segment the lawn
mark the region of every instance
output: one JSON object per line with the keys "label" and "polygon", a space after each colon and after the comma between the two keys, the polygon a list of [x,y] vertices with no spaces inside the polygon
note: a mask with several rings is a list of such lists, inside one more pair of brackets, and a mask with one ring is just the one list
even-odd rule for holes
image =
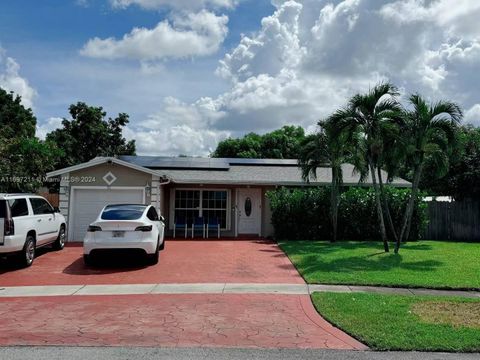
{"label": "lawn", "polygon": [[480,351],[480,300],[475,299],[435,297],[419,297],[395,295],[385,295],[365,293],[315,293],[311,296],[315,306],[321,315],[333,324],[374,349],[379,350],[406,350],[472,352]]}
{"label": "lawn", "polygon": [[362,285],[378,285],[400,287],[418,287],[441,288],[470,289],[480,289],[480,244],[427,241],[411,242],[403,245],[398,255],[383,252],[383,248],[381,242],[338,242],[333,244],[326,242],[299,241],[280,242],[280,247],[284,250],[297,269],[308,283]]}

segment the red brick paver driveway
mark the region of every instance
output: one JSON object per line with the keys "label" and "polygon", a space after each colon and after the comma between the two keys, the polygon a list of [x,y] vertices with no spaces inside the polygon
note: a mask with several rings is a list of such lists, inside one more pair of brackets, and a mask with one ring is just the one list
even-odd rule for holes
{"label": "red brick paver driveway", "polygon": [[[63,345],[156,346],[209,346],[279,348],[312,348],[367,349],[363,345],[323,320],[315,311],[308,295],[236,294],[162,294],[95,296],[88,295],[0,298],[0,345]],[[98,284],[205,283],[262,283],[303,284],[303,280],[276,244],[262,241],[169,241],[158,265],[149,267],[144,266],[87,268],[83,265],[81,247],[68,247],[60,252],[47,252],[40,256],[30,269],[12,270],[0,264],[0,286]]]}
{"label": "red brick paver driveway", "polygon": [[305,283],[290,261],[275,243],[264,241],[167,241],[165,251],[161,252],[159,265],[153,266],[146,266],[142,260],[129,262],[126,266],[120,262],[115,262],[111,265],[98,267],[84,267],[81,247],[67,247],[59,252],[43,252],[35,261],[34,265],[27,269],[13,270],[0,266],[0,286],[39,285],[114,284],[186,283]]}

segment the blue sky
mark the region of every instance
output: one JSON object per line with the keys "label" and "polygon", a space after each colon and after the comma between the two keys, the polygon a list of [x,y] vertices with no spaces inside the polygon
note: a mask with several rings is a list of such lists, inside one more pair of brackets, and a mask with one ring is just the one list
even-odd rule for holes
{"label": "blue sky", "polygon": [[41,0],[0,1],[0,86],[22,95],[25,105],[32,106],[38,119],[38,133],[41,137],[59,125],[61,117],[68,117],[68,106],[78,100],[104,107],[111,116],[123,111],[131,115],[131,122],[125,132],[125,137],[137,139],[138,153],[172,155],[183,153],[193,155],[208,155],[219,141],[228,136],[239,136],[249,131],[266,132],[287,124],[298,124],[313,132],[317,120],[326,116],[355,92],[364,91],[379,81],[388,79],[400,86],[404,95],[417,90],[432,100],[446,98],[459,102],[466,112],[466,121],[478,124],[480,119],[480,29],[477,24],[480,13],[480,3],[474,0],[330,0]]}

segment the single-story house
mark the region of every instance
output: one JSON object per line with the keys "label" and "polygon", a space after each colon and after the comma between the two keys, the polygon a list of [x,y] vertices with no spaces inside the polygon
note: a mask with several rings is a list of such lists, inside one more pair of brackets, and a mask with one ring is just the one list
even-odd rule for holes
{"label": "single-story house", "polygon": [[[296,160],[209,158],[141,156],[119,156],[117,157],[98,157],[88,162],[51,172],[46,176],[60,180],[59,209],[68,221],[68,241],[82,241],[89,224],[95,220],[101,210],[106,204],[119,203],[136,203],[153,204],[166,219],[167,235],[172,235],[176,219],[188,223],[190,228],[195,218],[200,217],[204,219],[214,218],[219,220],[222,237],[260,236],[267,237],[274,235],[271,223],[271,212],[266,192],[280,186],[308,186],[329,185],[331,181],[331,169],[327,167],[318,169],[316,178],[307,184],[303,180]],[[353,172],[353,165],[345,164],[343,168],[344,184],[348,186],[359,185],[359,175]],[[394,179],[393,185],[401,187],[411,185],[406,180]],[[367,179],[362,185],[367,186],[371,185],[371,180]],[[184,232],[177,232],[177,237],[184,237]],[[192,235],[189,229],[188,236]]]}

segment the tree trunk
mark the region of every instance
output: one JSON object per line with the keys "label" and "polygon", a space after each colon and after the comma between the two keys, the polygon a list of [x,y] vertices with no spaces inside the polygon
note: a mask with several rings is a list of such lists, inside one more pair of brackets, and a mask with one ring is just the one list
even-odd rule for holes
{"label": "tree trunk", "polygon": [[339,193],[338,182],[338,177],[339,175],[336,167],[332,165],[332,177],[331,200],[331,217],[333,234],[331,242],[337,242],[338,220]]}
{"label": "tree trunk", "polygon": [[395,247],[395,253],[398,253],[402,241],[405,241],[406,239],[407,228],[410,221],[413,213],[413,209],[418,188],[420,180],[423,167],[423,161],[417,166],[414,173],[414,177],[411,189],[411,193],[404,217],[403,222],[402,228],[400,234],[400,235],[397,239]]}
{"label": "tree trunk", "polygon": [[381,168],[377,168],[379,184],[380,186],[380,192],[382,197],[386,215],[390,230],[394,238],[395,242],[397,241],[397,235],[394,224],[392,219],[388,201],[387,197],[385,193],[383,181],[382,176]]}
{"label": "tree trunk", "polygon": [[380,196],[380,193],[376,179],[375,169],[370,158],[368,161],[369,163],[370,171],[375,192],[375,197],[378,217],[380,225],[380,230],[383,243],[385,252],[389,252],[389,247],[384,220],[383,213]]}

